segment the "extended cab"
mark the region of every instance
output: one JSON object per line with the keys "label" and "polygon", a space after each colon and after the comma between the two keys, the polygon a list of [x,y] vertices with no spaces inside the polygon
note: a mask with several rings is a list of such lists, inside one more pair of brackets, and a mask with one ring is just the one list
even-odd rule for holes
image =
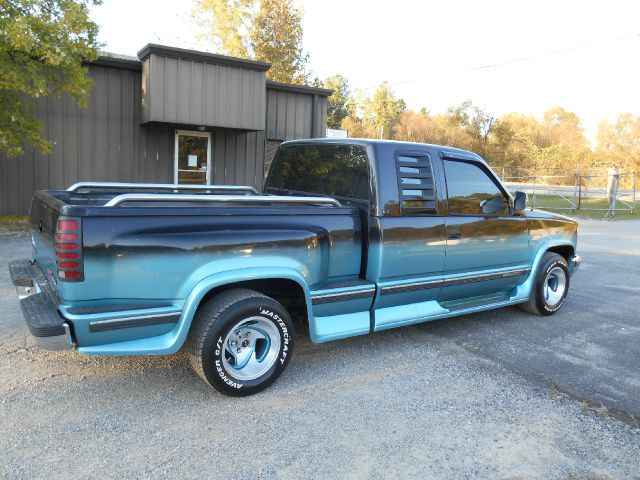
{"label": "extended cab", "polygon": [[576,254],[577,223],[568,217],[525,209],[526,195],[518,191],[513,198],[484,160],[474,153],[435,145],[353,139],[286,141],[276,154],[262,194],[249,187],[88,183],[75,185],[64,191],[38,191],[33,198],[30,219],[34,257],[10,264],[11,278],[18,289],[27,326],[43,347],[52,349],[75,348],[81,353],[107,355],[173,354],[185,345],[195,371],[216,389],[231,395],[246,395],[262,390],[282,374],[295,348],[292,318],[306,322],[313,342],[324,342],[430,320],[516,304],[535,314],[550,315],[563,306],[571,277],[581,261]]}

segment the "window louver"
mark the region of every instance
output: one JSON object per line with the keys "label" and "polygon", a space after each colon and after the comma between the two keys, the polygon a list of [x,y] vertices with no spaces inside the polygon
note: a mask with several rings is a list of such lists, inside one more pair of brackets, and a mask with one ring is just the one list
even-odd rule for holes
{"label": "window louver", "polygon": [[435,191],[433,174],[430,157],[426,155],[398,155],[396,161],[399,194],[400,196],[400,204],[403,214],[436,213]]}

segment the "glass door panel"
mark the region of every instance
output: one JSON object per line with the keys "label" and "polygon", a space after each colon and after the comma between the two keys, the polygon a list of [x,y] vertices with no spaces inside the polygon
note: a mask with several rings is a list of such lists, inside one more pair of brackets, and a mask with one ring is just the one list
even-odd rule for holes
{"label": "glass door panel", "polygon": [[202,134],[176,133],[176,172],[175,179],[178,184],[209,184],[210,158],[210,136],[207,134]]}

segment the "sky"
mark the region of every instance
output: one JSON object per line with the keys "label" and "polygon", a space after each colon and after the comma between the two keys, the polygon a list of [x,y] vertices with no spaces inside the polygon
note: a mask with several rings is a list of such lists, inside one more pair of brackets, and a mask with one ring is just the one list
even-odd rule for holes
{"label": "sky", "polygon": [[[598,123],[604,118],[612,120],[621,112],[640,113],[640,2],[633,0],[582,1],[564,0],[473,1],[467,0],[425,1],[295,0],[303,12],[304,48],[308,52],[313,73],[323,79],[338,72],[348,78],[352,87],[364,89],[367,94],[383,81],[389,81],[398,96],[404,98],[409,108],[418,109],[424,107],[432,113],[441,113],[467,99],[497,117],[511,111],[539,116],[550,107],[561,106],[579,115],[590,139],[595,136]],[[104,0],[103,4],[92,9],[91,16],[101,27],[99,38],[107,51],[133,55],[148,42],[186,48],[207,49],[196,37],[198,30],[189,20],[190,0]]]}

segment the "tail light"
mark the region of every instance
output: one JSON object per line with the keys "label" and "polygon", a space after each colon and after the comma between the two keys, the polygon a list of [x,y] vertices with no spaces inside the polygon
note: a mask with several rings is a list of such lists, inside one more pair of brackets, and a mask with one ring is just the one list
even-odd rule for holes
{"label": "tail light", "polygon": [[55,236],[55,247],[56,263],[58,278],[63,281],[83,281],[83,274],[81,224],[80,218],[60,217],[58,221]]}

